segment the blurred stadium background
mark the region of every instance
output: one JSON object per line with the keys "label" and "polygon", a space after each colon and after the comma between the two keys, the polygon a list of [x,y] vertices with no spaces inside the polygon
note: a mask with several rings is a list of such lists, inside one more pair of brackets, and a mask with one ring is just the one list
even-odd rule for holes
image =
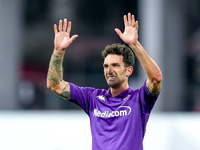
{"label": "blurred stadium background", "polygon": [[[29,149],[46,150],[91,149],[91,141],[89,125],[89,120],[82,110],[77,106],[68,102],[57,96],[46,88],[46,77],[50,58],[53,51],[53,42],[54,38],[53,25],[60,19],[66,18],[72,21],[72,34],[78,34],[79,36],[67,50],[63,66],[64,68],[64,79],[81,86],[91,86],[99,88],[108,88],[104,79],[102,63],[101,52],[107,44],[122,42],[116,34],[114,30],[115,26],[123,31],[123,15],[129,12],[135,14],[136,18],[139,22],[139,40],[148,52],[155,60],[162,70],[163,76],[162,92],[157,102],[152,114],[148,125],[144,143],[146,150],[175,150],[179,149],[184,150],[199,150],[200,146],[199,142],[200,136],[199,125],[200,127],[200,81],[200,0],[194,0],[95,0],[0,0],[0,49],[1,53],[0,58],[1,65],[0,84],[0,138],[2,143],[0,149],[9,150],[16,149],[25,150]],[[146,77],[138,61],[137,60],[133,75],[130,79],[130,85],[134,88],[141,86],[146,78]]]}

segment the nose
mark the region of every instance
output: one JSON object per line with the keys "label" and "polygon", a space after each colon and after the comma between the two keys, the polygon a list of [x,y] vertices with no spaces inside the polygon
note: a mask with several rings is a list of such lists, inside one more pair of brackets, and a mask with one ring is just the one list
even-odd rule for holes
{"label": "nose", "polygon": [[113,72],[113,68],[109,66],[109,67],[106,68],[106,73],[108,74],[112,74]]}

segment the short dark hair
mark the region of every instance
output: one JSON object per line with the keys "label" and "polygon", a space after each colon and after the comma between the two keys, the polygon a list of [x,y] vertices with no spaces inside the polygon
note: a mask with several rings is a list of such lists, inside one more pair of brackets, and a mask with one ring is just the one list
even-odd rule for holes
{"label": "short dark hair", "polygon": [[102,52],[102,57],[104,58],[108,57],[106,56],[110,54],[122,55],[123,57],[123,61],[126,67],[133,66],[134,66],[135,60],[135,55],[133,51],[134,50],[132,50],[127,46],[125,44],[115,43],[111,45],[107,45],[103,51]]}

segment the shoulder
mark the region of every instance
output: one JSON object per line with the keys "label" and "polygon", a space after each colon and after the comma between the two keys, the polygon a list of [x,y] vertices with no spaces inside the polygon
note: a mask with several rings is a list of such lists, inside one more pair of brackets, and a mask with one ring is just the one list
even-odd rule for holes
{"label": "shoulder", "polygon": [[145,80],[145,81],[142,86],[141,86],[136,89],[131,88],[130,92],[128,92],[132,95],[136,95],[134,96],[138,95],[140,99],[157,99],[157,98],[159,95],[159,93],[155,95],[150,92],[146,84],[147,80]]}
{"label": "shoulder", "polygon": [[159,93],[155,95],[151,93],[150,92],[147,87],[146,84],[146,80],[144,84],[140,89],[140,100],[143,106],[143,110],[146,110],[146,112],[150,113],[150,112],[152,109],[157,99],[158,99]]}
{"label": "shoulder", "polygon": [[107,90],[103,89],[96,88],[92,87],[90,87],[84,86],[86,87],[82,86],[79,86],[75,84],[69,82],[70,88],[70,92],[73,93],[77,94],[79,92],[91,93],[96,94],[103,94],[107,92]]}

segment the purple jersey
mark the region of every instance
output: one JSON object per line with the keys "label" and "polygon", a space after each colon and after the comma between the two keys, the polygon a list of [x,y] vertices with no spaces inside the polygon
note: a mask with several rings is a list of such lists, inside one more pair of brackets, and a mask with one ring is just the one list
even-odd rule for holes
{"label": "purple jersey", "polygon": [[130,88],[113,98],[110,93],[110,89],[107,90],[88,87],[80,87],[70,83],[71,98],[70,101],[75,103],[79,105],[88,115],[90,119],[91,130],[92,136],[92,149],[95,150],[143,150],[143,140],[146,128],[146,125],[151,111],[158,96],[150,94],[146,86],[146,81],[140,89],[134,90]]}

